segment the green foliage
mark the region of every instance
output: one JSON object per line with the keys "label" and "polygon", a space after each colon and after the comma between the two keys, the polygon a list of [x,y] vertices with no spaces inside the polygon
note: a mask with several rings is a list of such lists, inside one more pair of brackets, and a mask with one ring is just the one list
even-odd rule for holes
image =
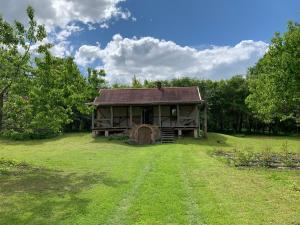
{"label": "green foliage", "polygon": [[248,148],[244,148],[243,150],[239,150],[235,149],[233,153],[234,155],[234,157],[228,161],[232,161],[234,166],[251,166],[252,163],[254,159],[255,155],[252,150]]}
{"label": "green foliage", "polygon": [[[64,58],[60,58],[52,56],[49,51],[51,44],[40,45],[37,51],[39,53],[37,58],[31,48],[32,45],[43,40],[46,36],[46,32],[44,26],[38,25],[35,19],[33,7],[27,7],[27,13],[29,24],[28,28],[21,23],[17,21],[12,25],[0,18],[0,70],[0,126],[0,130],[4,136],[15,139],[44,138],[60,134],[66,126],[76,120],[84,121],[83,118],[91,113],[92,108],[85,103],[92,101],[98,94],[98,89],[105,86],[105,70],[99,70],[89,69],[87,78],[83,77],[73,59],[69,57]],[[87,124],[90,120],[85,120]],[[22,50],[18,50],[21,46]]]}
{"label": "green foliage", "polygon": [[273,121],[277,119],[284,120],[291,118],[296,119],[300,117],[300,52],[300,24],[291,22],[289,22],[287,32],[282,35],[276,32],[268,51],[264,56],[254,67],[249,70],[248,78],[250,94],[247,99],[248,106],[257,114],[257,116],[267,122]]}
{"label": "green foliage", "polygon": [[[281,157],[282,161],[286,167],[296,167],[297,163],[295,162],[295,158],[299,158],[297,156],[296,157],[294,152],[293,154],[290,150],[289,152],[288,146],[288,142],[286,141],[282,144],[281,149]],[[300,159],[300,156],[299,157]]]}
{"label": "green foliage", "polygon": [[5,124],[5,131],[3,132],[4,136],[9,137],[13,139],[28,139],[32,133],[32,129],[29,126],[30,123],[32,119],[32,109],[29,102],[28,98],[20,96],[16,94],[10,94],[6,102],[5,102],[4,109],[3,109],[5,117],[4,116]]}
{"label": "green foliage", "polygon": [[270,146],[266,146],[263,150],[261,154],[259,156],[259,164],[264,167],[271,167],[273,159],[274,154],[271,152],[271,148]]}
{"label": "green foliage", "polygon": [[142,84],[136,76],[134,75],[132,79],[132,87],[135,88],[141,88],[144,86]]}
{"label": "green foliage", "polygon": [[91,91],[94,87],[88,83],[80,73],[72,58],[67,58],[63,59],[51,56],[50,52],[46,52],[44,57],[36,58],[36,67],[33,71],[34,78],[32,78],[28,88],[24,90],[21,94],[27,97],[23,97],[10,95],[9,100],[5,105],[6,125],[6,129],[3,134],[15,138],[24,138],[24,135],[33,138],[43,138],[52,136],[61,133],[65,125],[73,121],[75,114],[85,114],[90,112],[89,107],[85,104],[91,96]]}
{"label": "green foliage", "polygon": [[269,145],[263,147],[259,152],[255,151],[252,147],[247,147],[247,146],[242,149],[241,145],[239,149],[235,148],[230,151],[222,149],[215,149],[211,152],[213,156],[221,157],[221,159],[227,160],[227,164],[237,167],[255,167],[278,168],[293,168],[300,169],[300,156],[295,152],[288,150],[287,140],[282,145],[279,152],[273,151]]}
{"label": "green foliage", "polygon": [[0,161],[0,176],[3,175],[8,175],[12,174],[15,175],[22,171],[22,170],[27,169],[30,167],[29,164],[28,164],[24,162],[18,162],[14,160],[6,160],[3,158],[1,158]]}
{"label": "green foliage", "polygon": [[88,68],[88,75],[87,79],[88,87],[88,96],[90,101],[93,101],[96,96],[98,96],[99,92],[99,89],[103,88],[106,86],[106,82],[104,78],[106,76],[106,72],[102,69],[98,70],[90,68]]}
{"label": "green foliage", "polygon": [[[29,21],[29,26],[27,27],[17,21],[13,24],[7,22],[0,16],[0,132],[3,127],[3,112],[6,102],[4,105],[4,99],[7,95],[11,104],[12,100],[11,96],[19,95],[16,100],[18,104],[22,105],[19,97],[26,97],[22,91],[22,90],[27,88],[26,85],[30,83],[32,68],[30,63],[32,58],[30,54],[34,53],[31,50],[32,45],[43,40],[46,36],[46,34],[44,26],[40,25],[35,21],[33,8],[29,6],[27,9],[27,14]],[[23,127],[22,123],[19,127]]]}

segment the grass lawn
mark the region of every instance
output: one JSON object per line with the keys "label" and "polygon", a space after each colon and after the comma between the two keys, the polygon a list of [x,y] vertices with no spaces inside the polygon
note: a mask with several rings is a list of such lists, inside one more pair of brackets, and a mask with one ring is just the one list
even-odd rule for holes
{"label": "grass lawn", "polygon": [[156,145],[139,147],[126,145],[118,141],[110,141],[103,138],[93,139],[90,134],[69,134],[55,139],[34,141],[19,142],[0,140],[0,159],[26,163],[7,166],[0,174],[0,225],[47,224],[81,224],[85,225],[94,224],[163,224],[234,224],[238,225],[251,224],[256,225],[261,224],[300,225],[300,171],[293,170],[255,169],[241,169],[230,167],[221,160],[210,156],[209,152],[214,148],[228,149],[249,147],[255,151],[260,151],[268,145],[275,151],[279,151],[283,142],[287,139],[289,149],[296,152],[300,152],[300,138],[270,137],[236,137],[212,133],[207,140],[181,139],[175,144]]}

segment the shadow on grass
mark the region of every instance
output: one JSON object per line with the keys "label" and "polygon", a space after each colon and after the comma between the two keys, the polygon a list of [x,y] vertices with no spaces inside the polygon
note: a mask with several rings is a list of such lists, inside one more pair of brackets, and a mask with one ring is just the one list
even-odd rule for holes
{"label": "shadow on grass", "polygon": [[64,220],[73,216],[83,215],[87,213],[87,208],[91,200],[80,195],[81,192],[90,188],[94,185],[101,184],[112,187],[116,187],[128,183],[125,181],[109,178],[106,173],[90,174],[65,173],[61,171],[50,170],[43,168],[36,168],[24,163],[18,164],[7,161],[0,161],[0,224],[60,224]]}
{"label": "shadow on grass", "polygon": [[[209,133],[207,138],[200,138],[196,139],[192,137],[184,137],[177,139],[176,138],[174,143],[164,144],[162,145],[168,145],[173,146],[171,145],[177,144],[188,145],[193,144],[205,146],[216,147],[230,147],[231,145],[227,142],[228,138],[226,135],[217,133]],[[91,142],[92,143],[113,143],[113,144],[125,146],[133,148],[151,148],[154,146],[158,146],[162,144],[159,142],[154,144],[144,145],[134,144],[130,144],[122,139],[120,140],[107,137],[100,137],[102,136],[94,138]]]}
{"label": "shadow on grass", "polygon": [[227,139],[226,135],[215,133],[209,133],[207,138],[200,138],[196,139],[191,137],[185,137],[177,140],[176,143],[179,144],[187,145],[194,144],[203,146],[214,147],[230,147],[231,145],[227,142],[228,138]]}
{"label": "shadow on grass", "polygon": [[47,138],[43,139],[33,139],[19,140],[15,140],[7,138],[1,137],[0,135],[0,144],[11,145],[22,145],[29,146],[45,144],[52,142],[58,141],[64,139],[66,139],[70,137],[80,137],[85,135],[89,135],[89,133],[87,132],[82,132],[80,133],[69,133],[61,134],[57,136]]}
{"label": "shadow on grass", "polygon": [[[141,144],[129,143],[131,142],[127,139],[116,139],[108,137],[104,137],[100,136],[98,137],[93,138],[93,140],[89,143],[97,144],[101,143],[105,143],[117,145],[124,146],[129,148],[132,150],[142,148],[144,149],[149,148],[153,148],[153,146],[161,145],[159,144],[161,143],[147,144]],[[118,150],[117,148],[116,150]]]}

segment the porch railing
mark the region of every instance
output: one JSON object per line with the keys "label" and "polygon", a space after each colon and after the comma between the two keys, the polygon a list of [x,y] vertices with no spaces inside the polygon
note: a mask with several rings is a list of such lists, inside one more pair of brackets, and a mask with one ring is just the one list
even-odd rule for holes
{"label": "porch railing", "polygon": [[[191,117],[179,117],[179,123],[177,122],[177,118],[174,118],[166,116],[161,116],[161,122],[159,125],[159,117],[153,117],[153,124],[162,127],[195,127],[197,124],[196,119]],[[129,128],[130,126],[130,118],[128,117],[114,117],[113,120],[113,124],[112,124],[110,119],[95,119],[94,122],[94,129],[109,128]],[[142,123],[142,121],[141,117],[136,116],[132,116],[132,125],[138,125]]]}

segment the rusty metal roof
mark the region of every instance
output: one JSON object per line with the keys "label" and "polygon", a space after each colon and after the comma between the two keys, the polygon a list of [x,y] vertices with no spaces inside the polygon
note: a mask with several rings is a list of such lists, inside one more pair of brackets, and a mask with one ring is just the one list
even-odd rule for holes
{"label": "rusty metal roof", "polygon": [[198,87],[166,87],[162,88],[136,88],[114,89],[101,89],[99,92],[99,96],[94,99],[93,105],[132,105],[155,104],[170,104],[179,103],[183,104],[188,103],[199,103],[202,101],[200,93]]}

